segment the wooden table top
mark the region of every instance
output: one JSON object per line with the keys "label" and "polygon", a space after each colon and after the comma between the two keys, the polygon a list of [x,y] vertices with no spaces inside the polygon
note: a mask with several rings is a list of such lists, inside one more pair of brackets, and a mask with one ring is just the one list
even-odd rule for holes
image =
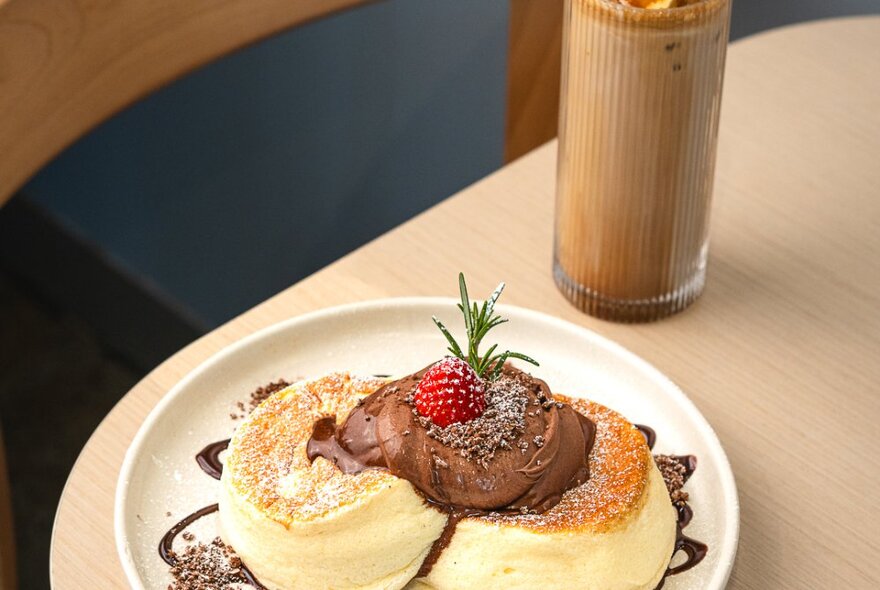
{"label": "wooden table top", "polygon": [[148,412],[179,379],[221,348],[263,327],[298,314],[336,304],[390,296],[449,295],[459,270],[466,272],[473,293],[488,293],[502,277],[509,284],[505,302],[550,313],[614,339],[658,367],[686,391],[716,430],[730,458],[738,484],[742,509],[740,548],[729,588],[880,588],[880,515],[874,495],[880,487],[880,454],[874,449],[880,416],[880,163],[880,17],[817,22],[767,33],[733,44],[729,56],[722,119],[708,283],[704,296],[688,311],[660,323],[632,326],[602,322],[578,313],[556,290],[550,271],[556,145],[548,144],[201,338],[159,366],[125,396],[99,427],[82,452],[61,498],[53,537],[51,572],[54,590],[126,587],[114,545],[112,499],[124,452]]}

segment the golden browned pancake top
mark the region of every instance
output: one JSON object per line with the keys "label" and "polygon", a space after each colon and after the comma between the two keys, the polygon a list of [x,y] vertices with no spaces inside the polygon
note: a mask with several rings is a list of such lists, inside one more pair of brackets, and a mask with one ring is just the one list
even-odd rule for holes
{"label": "golden browned pancake top", "polygon": [[586,483],[565,493],[560,503],[544,513],[511,516],[491,515],[482,519],[499,524],[549,532],[576,530],[606,531],[619,525],[639,510],[644,500],[649,470],[653,460],[649,449],[641,432],[619,414],[595,402],[554,394],[554,399],[568,403],[577,411],[591,419],[597,425],[596,438],[589,462],[590,478]]}
{"label": "golden browned pancake top", "polygon": [[[225,460],[225,473],[237,494],[245,498],[264,515],[287,526],[294,522],[309,522],[350,505],[396,478],[383,470],[371,469],[357,475],[346,475],[326,460],[320,459],[311,464],[306,455],[306,445],[315,422],[322,417],[334,414],[341,422],[359,400],[379,388],[386,380],[354,377],[346,373],[336,373],[315,380],[300,382],[265,400],[236,431]],[[480,518],[491,522],[539,531],[590,530],[598,532],[615,527],[639,509],[642,503],[652,457],[641,433],[619,414],[597,403],[554,394],[554,398],[572,405],[574,409],[592,419],[597,426],[596,439],[589,461],[590,478],[587,483],[565,493],[560,503],[546,513],[508,516],[492,515]]]}
{"label": "golden browned pancake top", "polygon": [[236,493],[269,518],[287,526],[294,522],[306,522],[318,519],[364,498],[372,491],[395,480],[394,476],[379,470],[369,470],[356,476],[344,474],[322,458],[311,464],[306,455],[306,445],[315,422],[323,416],[334,415],[343,420],[359,400],[379,388],[386,380],[354,377],[346,373],[335,373],[318,379],[300,382],[274,395],[261,404],[236,431],[225,459],[224,480],[228,477]]}

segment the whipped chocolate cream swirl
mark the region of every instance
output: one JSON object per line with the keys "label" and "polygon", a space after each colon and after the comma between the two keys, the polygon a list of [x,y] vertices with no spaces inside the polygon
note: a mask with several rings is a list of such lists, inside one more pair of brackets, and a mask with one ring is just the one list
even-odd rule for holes
{"label": "whipped chocolate cream swirl", "polygon": [[354,474],[370,468],[382,468],[410,482],[431,502],[457,510],[544,512],[559,502],[564,492],[585,483],[589,477],[588,458],[594,442],[596,429],[593,423],[567,405],[555,402],[546,383],[512,367],[506,367],[501,377],[488,387],[486,410],[482,416],[466,424],[454,424],[442,429],[417,414],[411,402],[412,395],[426,369],[384,386],[368,397],[339,426],[333,416],[316,422],[307,450],[310,461],[321,456],[331,461],[344,473]]}

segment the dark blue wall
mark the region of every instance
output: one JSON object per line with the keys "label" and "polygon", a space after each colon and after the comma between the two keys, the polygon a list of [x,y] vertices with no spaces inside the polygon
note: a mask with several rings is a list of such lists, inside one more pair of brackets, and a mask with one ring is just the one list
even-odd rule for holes
{"label": "dark blue wall", "polygon": [[134,272],[148,279],[211,326],[230,318],[499,167],[501,163],[506,70],[507,0],[400,0],[370,6],[292,31],[204,68],[119,115],[69,149],[26,187],[24,192],[98,244]]}
{"label": "dark blue wall", "polygon": [[[497,168],[502,162],[508,0],[391,0],[292,31],[201,70],[131,108],[73,146],[31,182],[23,191],[135,273],[145,278],[208,325],[221,323]],[[803,19],[880,11],[880,0],[802,0],[796,1],[734,0],[732,38]]]}

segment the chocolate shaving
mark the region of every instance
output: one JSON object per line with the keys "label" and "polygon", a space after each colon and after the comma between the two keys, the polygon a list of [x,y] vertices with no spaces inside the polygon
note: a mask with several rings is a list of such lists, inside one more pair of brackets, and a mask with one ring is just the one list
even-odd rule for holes
{"label": "chocolate shaving", "polygon": [[[414,411],[423,427],[427,429],[428,436],[447,446],[460,451],[461,456],[486,468],[498,449],[509,449],[525,430],[525,415],[528,402],[528,389],[524,381],[528,377],[504,375],[487,385],[486,392],[486,408],[480,417],[465,423],[457,423],[444,427],[437,426],[428,418],[421,416]],[[528,446],[528,442],[520,441],[517,445],[524,453]]]}
{"label": "chocolate shaving", "polygon": [[173,554],[176,564],[169,569],[174,581],[168,585],[167,590],[237,590],[248,583],[243,573],[241,560],[234,551],[219,538],[215,538],[212,542],[206,544],[200,543],[186,547],[182,552]]}
{"label": "chocolate shaving", "polygon": [[671,499],[674,504],[681,505],[685,503],[689,497],[688,493],[682,490],[686,480],[687,468],[678,457],[670,455],[656,454],[654,459],[660,471],[665,483]]}
{"label": "chocolate shaving", "polygon": [[[258,406],[272,395],[291,385],[292,384],[283,379],[279,379],[279,380],[257,388],[257,389],[250,394],[248,404],[247,412],[250,413]],[[243,407],[243,402],[239,407]]]}

